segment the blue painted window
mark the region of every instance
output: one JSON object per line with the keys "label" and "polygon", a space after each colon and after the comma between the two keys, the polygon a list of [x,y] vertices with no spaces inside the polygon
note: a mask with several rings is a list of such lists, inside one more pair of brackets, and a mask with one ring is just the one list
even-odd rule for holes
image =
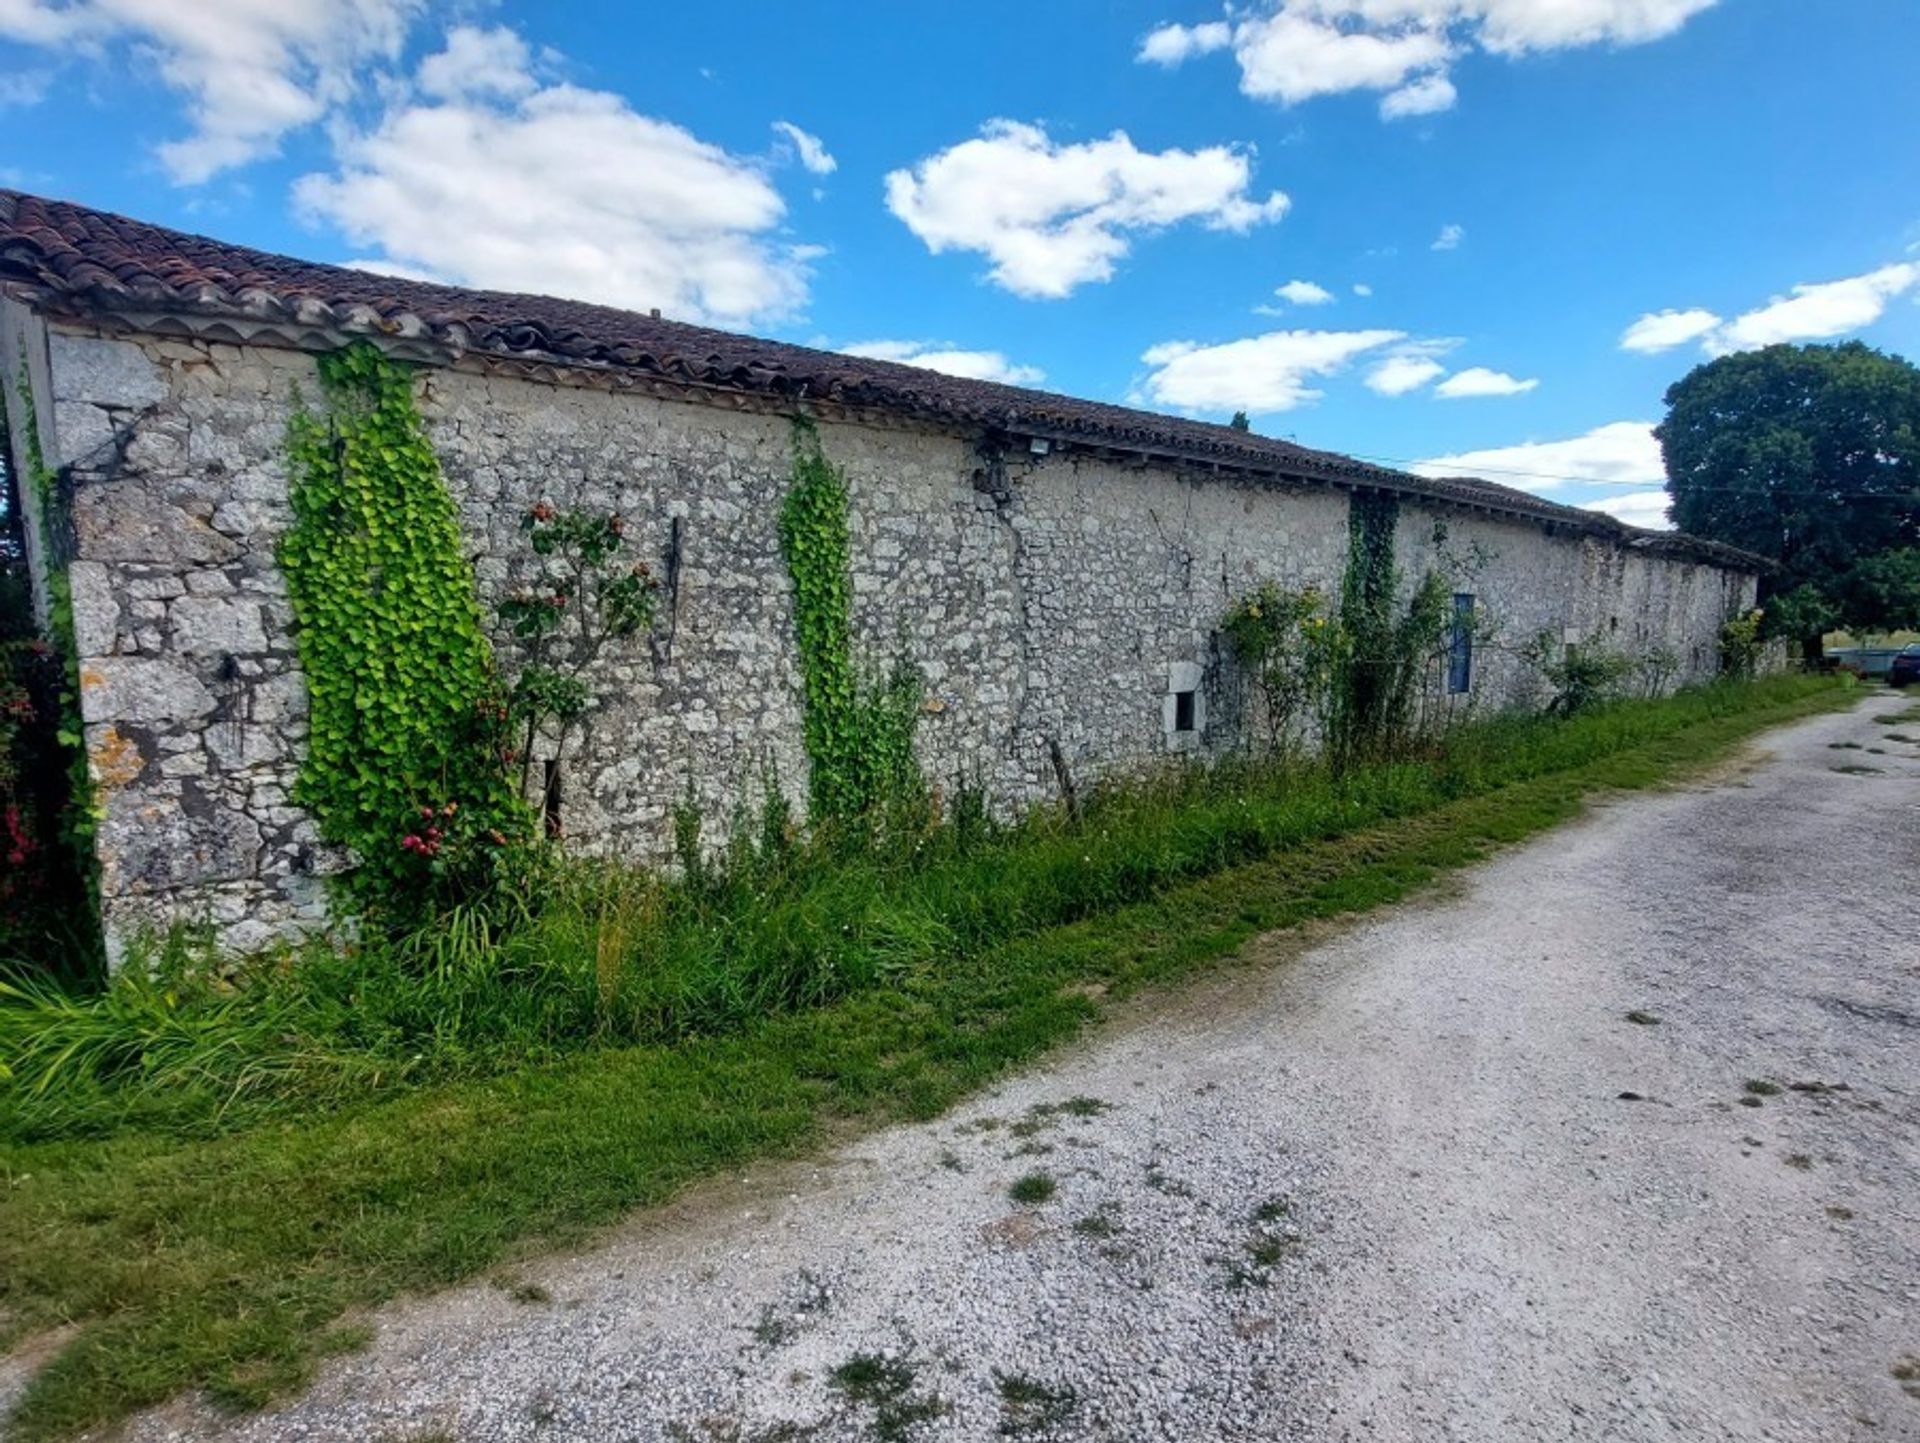
{"label": "blue painted window", "polygon": [[1453,615],[1448,650],[1448,692],[1454,694],[1466,693],[1471,689],[1473,650],[1473,622],[1475,597],[1468,593],[1456,593],[1453,597]]}

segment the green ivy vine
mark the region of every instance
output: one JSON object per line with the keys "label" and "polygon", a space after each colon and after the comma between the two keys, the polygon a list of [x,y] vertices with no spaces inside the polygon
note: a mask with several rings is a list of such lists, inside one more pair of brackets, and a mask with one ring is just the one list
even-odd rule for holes
{"label": "green ivy vine", "polygon": [[324,837],[352,848],[360,862],[349,883],[364,903],[403,914],[422,903],[465,899],[496,884],[531,833],[531,813],[510,781],[507,717],[453,503],[414,402],[411,368],[363,342],[319,358],[324,413],[296,406],[287,436],[293,521],[278,549],[297,625],[296,642],[310,697],[310,741],[294,796],[315,815]]}
{"label": "green ivy vine", "polygon": [[884,678],[865,675],[853,652],[848,493],[843,473],[825,458],[816,428],[806,418],[795,418],[792,436],[792,483],[779,515],[779,533],[793,588],[794,619],[804,701],[804,739],[810,763],[809,806],[815,819],[852,819],[916,794],[922,785],[913,746],[919,711],[921,678],[904,655]]}

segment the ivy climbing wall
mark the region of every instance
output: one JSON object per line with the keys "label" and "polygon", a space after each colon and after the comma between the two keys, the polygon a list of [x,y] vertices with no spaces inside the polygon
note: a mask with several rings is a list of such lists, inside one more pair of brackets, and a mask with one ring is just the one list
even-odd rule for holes
{"label": "ivy climbing wall", "polygon": [[[646,858],[668,851],[673,807],[691,795],[715,840],[771,773],[797,804],[829,810],[908,757],[931,789],[979,786],[1007,812],[1110,773],[1237,746],[1242,726],[1214,639],[1225,606],[1264,581],[1337,589],[1349,558],[1348,495],[1011,446],[929,427],[823,419],[797,437],[789,414],[438,365],[347,381],[307,351],[176,338],[108,336],[57,327],[34,338],[49,452],[72,501],[72,619],[109,933],[121,939],[145,923],[208,920],[234,948],[325,921],[331,876],[377,839],[386,808],[380,739],[438,732],[467,701],[485,647],[513,656],[487,617],[532,574],[523,520],[537,503],[621,516],[629,549],[661,581],[650,630],[604,649],[586,680],[595,699],[558,764],[557,814],[571,846]],[[1403,503],[1392,542],[1403,573],[1429,560],[1437,521],[1480,558],[1475,589],[1525,628],[1591,628],[1637,606],[1693,654],[1717,632],[1725,600],[1752,582],[1661,558],[1605,556],[1526,524],[1460,519]],[[417,639],[403,628],[431,611],[465,641],[400,669],[433,680],[424,690],[380,693],[395,709],[367,719],[340,712],[340,683],[401,662]],[[391,504],[396,528],[345,550],[314,518]],[[329,612],[323,576],[332,565],[394,580],[370,605]],[[361,462],[404,472],[404,494],[358,486]],[[1506,701],[1519,679],[1491,672],[1485,703]],[[0,318],[23,334],[22,313],[8,302]],[[820,726],[848,728],[850,754]]]}

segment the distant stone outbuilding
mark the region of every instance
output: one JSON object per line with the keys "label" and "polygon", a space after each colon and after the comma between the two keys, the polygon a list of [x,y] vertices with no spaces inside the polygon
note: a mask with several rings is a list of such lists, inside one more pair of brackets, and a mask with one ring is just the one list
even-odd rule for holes
{"label": "distant stone outbuilding", "polygon": [[[290,796],[303,753],[306,698],[276,544],[290,522],[285,440],[297,394],[318,395],[315,356],[361,339],[421,365],[417,398],[457,507],[483,600],[511,588],[524,551],[520,519],[536,501],[618,511],[669,582],[650,643],[609,658],[593,681],[601,701],[566,761],[565,831],[582,846],[647,855],[665,846],[671,805],[688,794],[722,817],[772,770],[797,793],[806,777],[789,589],[775,519],[790,476],[790,418],[808,415],[851,488],[856,625],[877,658],[904,645],[926,680],[918,758],[931,780],[977,784],[1006,812],[1058,794],[1061,769],[1092,779],[1175,753],[1218,754],[1246,740],[1214,639],[1225,606],[1263,581],[1339,589],[1355,497],[1393,499],[1400,564],[1417,575],[1437,547],[1477,557],[1468,600],[1512,639],[1549,634],[1665,651],[1677,683],[1714,671],[1720,625],[1755,599],[1758,559],[1684,535],[1648,532],[1480,480],[1423,479],[1233,429],[719,332],[561,299],[453,289],[261,253],[54,201],[0,190],[0,343],[14,475],[25,474],[35,437],[48,485],[22,487],[28,546],[43,620],[68,585],[109,936],[176,919],[213,921],[229,946],[250,947],[324,917],[324,875],[342,864]],[[1518,704],[1537,683],[1507,646],[1484,647],[1454,704]]]}

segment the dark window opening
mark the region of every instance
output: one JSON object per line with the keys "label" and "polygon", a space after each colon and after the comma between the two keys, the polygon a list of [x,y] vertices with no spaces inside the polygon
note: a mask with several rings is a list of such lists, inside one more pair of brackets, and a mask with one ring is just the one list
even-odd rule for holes
{"label": "dark window opening", "polygon": [[563,835],[563,826],[561,816],[561,784],[560,765],[558,759],[547,759],[544,764],[542,811],[546,836],[557,839]]}
{"label": "dark window opening", "polygon": [[1448,691],[1452,694],[1463,694],[1470,690],[1472,682],[1474,595],[1465,593],[1456,593],[1453,598],[1453,612],[1448,647]]}
{"label": "dark window opening", "polygon": [[1175,704],[1174,731],[1190,733],[1194,731],[1196,726],[1196,691],[1184,690],[1174,693]]}

